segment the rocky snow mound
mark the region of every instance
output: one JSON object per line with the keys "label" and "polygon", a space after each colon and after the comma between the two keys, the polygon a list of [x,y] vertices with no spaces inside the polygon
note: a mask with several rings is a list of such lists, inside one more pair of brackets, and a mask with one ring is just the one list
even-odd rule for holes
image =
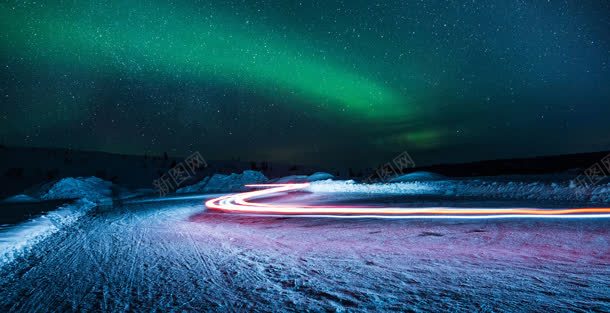
{"label": "rocky snow mound", "polygon": [[195,184],[181,188],[176,191],[178,193],[199,193],[222,192],[233,192],[246,190],[245,185],[250,184],[263,183],[268,181],[268,178],[260,172],[251,170],[247,170],[240,174],[233,173],[229,175],[215,174],[210,177],[206,177],[199,182]]}

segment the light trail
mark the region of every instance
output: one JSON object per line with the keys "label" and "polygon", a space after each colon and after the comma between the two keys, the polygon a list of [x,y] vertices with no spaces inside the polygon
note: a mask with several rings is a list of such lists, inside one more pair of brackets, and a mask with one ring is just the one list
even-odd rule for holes
{"label": "light trail", "polygon": [[401,219],[412,218],[425,219],[432,218],[463,219],[512,218],[610,218],[610,208],[574,208],[556,209],[534,208],[467,208],[433,207],[412,208],[390,207],[340,206],[323,206],[259,203],[250,202],[249,200],[286,192],[301,190],[308,187],[310,183],[299,183],[295,184],[272,184],[246,185],[250,187],[263,187],[264,189],[222,196],[204,202],[207,208],[226,212],[241,213],[248,213],[260,215],[350,218],[386,218]]}

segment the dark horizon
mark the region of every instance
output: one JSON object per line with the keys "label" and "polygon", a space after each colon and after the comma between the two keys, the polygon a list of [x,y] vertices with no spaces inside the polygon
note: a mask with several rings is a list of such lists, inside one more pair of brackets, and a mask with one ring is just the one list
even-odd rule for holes
{"label": "dark horizon", "polygon": [[[547,159],[568,160],[568,162],[573,162],[573,166],[563,160],[564,169],[582,169],[596,162],[609,153],[610,149],[606,150],[587,151],[572,153],[548,154],[525,156],[521,156],[513,158],[496,158],[472,160],[428,164],[424,163],[418,163],[414,160],[415,166],[406,168],[408,173],[420,169],[437,169],[449,167],[454,170],[459,170],[460,167],[466,165],[463,170],[468,171],[468,165],[480,165],[485,163],[502,162],[507,161],[518,166],[522,162],[531,163],[539,159]],[[357,171],[364,175],[373,173],[377,169],[385,163],[392,162],[394,158],[399,157],[401,154],[397,154],[372,166],[366,166],[358,167],[354,166],[336,167],[315,164],[275,161],[264,160],[260,159],[245,159],[237,157],[222,159],[213,159],[207,158],[206,161],[211,162],[236,162],[261,164],[265,162],[271,162],[271,164],[277,164],[303,166],[312,170],[317,170],[333,172],[340,171],[344,177],[348,170]],[[30,149],[53,150],[69,150],[75,152],[90,153],[94,154],[99,153],[119,156],[136,157],[143,157],[163,159],[166,153],[169,159],[181,161],[194,152],[204,152],[200,150],[189,152],[189,154],[172,154],[166,151],[155,154],[131,154],[110,152],[106,151],[84,150],[60,147],[28,146],[8,146],[0,144],[0,148],[13,149]],[[541,172],[551,173],[548,168],[540,167]],[[532,171],[536,165],[532,163],[532,168],[527,171]],[[501,171],[504,174],[510,174],[509,172]]]}

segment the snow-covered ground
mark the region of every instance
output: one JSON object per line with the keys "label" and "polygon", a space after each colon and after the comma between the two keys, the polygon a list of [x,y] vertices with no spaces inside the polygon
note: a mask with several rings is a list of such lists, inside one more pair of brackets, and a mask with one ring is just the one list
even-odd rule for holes
{"label": "snow-covered ground", "polygon": [[[78,219],[62,224],[56,231],[0,267],[0,312],[41,311],[278,311],[282,310],[385,311],[610,311],[610,219],[552,220],[396,220],[264,217],[208,212],[202,204],[206,196],[199,197],[175,195],[166,199],[151,198],[116,201],[79,211]],[[608,202],[604,184],[592,190],[577,190],[569,181],[553,183],[496,180],[445,180],[410,180],[402,183],[369,185],[325,180],[312,183],[308,191],[268,201],[331,203],[380,199],[412,205],[452,201],[535,204],[568,202],[583,205]]]}
{"label": "snow-covered ground", "polygon": [[4,226],[0,227],[0,266],[11,262],[20,256],[27,255],[34,247],[42,242],[48,237],[73,224],[80,218],[87,214],[96,204],[85,199],[81,199],[73,203],[65,205],[55,210],[34,218],[15,226]]}
{"label": "snow-covered ground", "polygon": [[55,210],[51,210],[16,225],[0,225],[0,266],[12,262],[18,257],[26,254],[48,237],[75,223],[97,205],[103,203],[111,203],[111,183],[95,177],[64,178],[51,185],[39,191],[40,199],[25,195],[19,195],[6,199],[5,203],[25,202],[35,207],[40,200],[55,200],[62,199],[69,201]]}
{"label": "snow-covered ground", "polygon": [[398,182],[382,184],[358,184],[353,181],[337,181],[327,180],[312,183],[308,190],[314,192],[347,193],[370,195],[379,194],[412,195],[442,196],[453,197],[473,197],[486,200],[495,199],[531,201],[578,201],[582,203],[610,203],[610,183],[601,184],[589,188],[576,185],[572,180],[559,183],[534,181],[498,181],[491,178],[451,180],[431,180],[426,178],[421,180],[410,180],[406,182]]}

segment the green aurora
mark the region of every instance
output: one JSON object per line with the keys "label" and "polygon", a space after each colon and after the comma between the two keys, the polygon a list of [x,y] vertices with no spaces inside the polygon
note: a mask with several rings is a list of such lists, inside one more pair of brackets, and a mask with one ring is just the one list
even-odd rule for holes
{"label": "green aurora", "polygon": [[[2,29],[9,31],[2,38],[4,46],[11,45],[27,51],[45,50],[54,62],[78,62],[84,66],[109,66],[121,70],[137,70],[187,76],[204,79],[210,77],[220,80],[249,83],[266,92],[274,92],[278,89],[287,94],[295,94],[311,103],[327,103],[326,109],[344,115],[375,119],[407,114],[404,97],[390,88],[321,58],[304,57],[299,51],[306,50],[306,46],[297,41],[272,35],[270,29],[263,26],[248,26],[247,31],[243,29],[244,22],[209,12],[196,12],[186,7],[179,8],[148,4],[128,7],[117,3],[109,5],[84,4],[78,2],[70,6],[51,6],[46,4],[17,7],[2,4],[0,19]],[[291,46],[286,47],[287,40]]]}
{"label": "green aurora", "polygon": [[407,150],[419,165],[438,163],[577,152],[608,149],[608,124],[610,96],[608,4],[562,1],[347,1],[236,0],[178,1],[7,1],[0,2],[0,145],[63,147],[120,153],[187,155],[200,149],[208,159],[239,159],[336,166],[374,167]]}

